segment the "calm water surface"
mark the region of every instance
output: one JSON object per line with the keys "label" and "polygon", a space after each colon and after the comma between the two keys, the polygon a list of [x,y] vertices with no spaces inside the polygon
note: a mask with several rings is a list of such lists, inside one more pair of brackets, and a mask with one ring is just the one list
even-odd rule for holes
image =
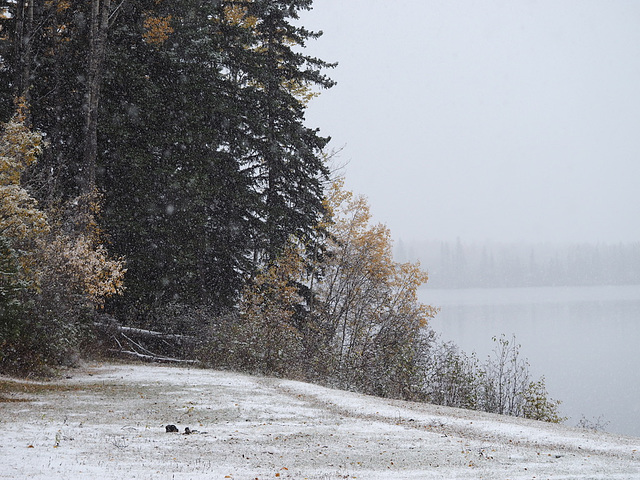
{"label": "calm water surface", "polygon": [[511,289],[470,289],[448,290],[426,288],[420,291],[420,301],[442,308],[431,324],[445,341],[452,341],[468,353],[475,351],[482,360],[494,350],[493,336],[515,335],[524,357],[528,358],[533,376],[545,376],[547,388],[552,398],[562,400],[561,413],[569,418],[567,424],[576,425],[583,416],[592,422],[599,417],[608,422],[607,431],[640,437],[640,285],[628,286],[515,288]]}

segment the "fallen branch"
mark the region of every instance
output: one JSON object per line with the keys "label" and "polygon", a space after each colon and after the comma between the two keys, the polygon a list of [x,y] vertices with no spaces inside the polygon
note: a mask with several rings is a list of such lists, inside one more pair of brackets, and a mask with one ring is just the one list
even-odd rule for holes
{"label": "fallen branch", "polygon": [[197,337],[186,335],[165,333],[138,328],[121,326],[113,317],[105,316],[101,321],[95,322],[95,327],[103,333],[103,338],[110,339],[111,348],[106,347],[109,351],[147,361],[173,363],[183,363],[196,364],[200,361],[188,359],[197,344]]}
{"label": "fallen branch", "polygon": [[158,338],[168,340],[181,341],[192,342],[196,342],[196,337],[188,335],[176,334],[170,334],[149,330],[131,327],[121,326],[117,328],[122,332],[126,332],[143,337]]}
{"label": "fallen branch", "polygon": [[176,359],[178,358],[165,357],[140,353],[135,351],[125,350],[111,349],[110,351],[116,352],[120,354],[131,356],[141,360],[148,361],[166,363],[179,363],[198,364],[201,362],[197,360]]}
{"label": "fallen branch", "polygon": [[189,335],[175,334],[171,334],[150,330],[132,327],[121,326],[116,321],[110,323],[100,322],[96,322],[94,325],[98,328],[105,330],[110,330],[114,329],[121,333],[125,333],[148,339],[159,339],[182,342],[189,343],[197,343],[197,337]]}
{"label": "fallen branch", "polygon": [[147,354],[153,356],[157,356],[152,352],[133,340],[123,333],[120,334],[128,341],[128,342]]}

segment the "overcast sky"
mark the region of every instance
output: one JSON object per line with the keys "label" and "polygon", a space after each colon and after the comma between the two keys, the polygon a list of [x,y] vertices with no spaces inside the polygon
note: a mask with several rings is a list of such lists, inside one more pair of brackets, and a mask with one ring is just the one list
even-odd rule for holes
{"label": "overcast sky", "polygon": [[338,162],[346,165],[344,171],[349,189],[368,196],[376,220],[388,224],[396,240],[541,241],[578,241],[599,242],[640,241],[640,1],[604,0],[466,0],[315,0],[313,12],[304,12],[300,22],[308,28],[325,31],[323,37],[308,44],[307,53],[341,65],[329,73],[339,84],[311,102],[307,117],[309,125],[332,137],[331,148],[342,149]]}

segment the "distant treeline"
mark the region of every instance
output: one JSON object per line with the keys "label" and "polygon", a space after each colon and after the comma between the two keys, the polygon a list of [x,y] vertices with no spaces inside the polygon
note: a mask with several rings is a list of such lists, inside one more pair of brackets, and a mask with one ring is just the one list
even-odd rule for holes
{"label": "distant treeline", "polygon": [[640,284],[640,243],[597,244],[499,243],[495,242],[469,243],[459,241],[440,241],[398,242],[394,250],[397,261],[418,260],[429,273],[429,286],[443,288],[488,287],[573,286]]}

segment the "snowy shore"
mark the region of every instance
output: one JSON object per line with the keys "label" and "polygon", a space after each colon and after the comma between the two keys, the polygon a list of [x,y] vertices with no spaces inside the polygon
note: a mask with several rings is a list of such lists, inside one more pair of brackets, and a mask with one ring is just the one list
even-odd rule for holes
{"label": "snowy shore", "polygon": [[[292,381],[247,376],[225,372],[160,366],[99,364],[68,371],[71,376],[35,393],[9,393],[0,405],[0,466],[0,479],[169,479],[196,480],[229,478],[238,480],[279,478],[325,480],[352,478],[372,479],[640,479],[640,438],[599,433],[551,424],[430,405],[375,398]],[[176,424],[180,433],[165,433],[165,425]],[[199,431],[185,436],[185,427]]]}

